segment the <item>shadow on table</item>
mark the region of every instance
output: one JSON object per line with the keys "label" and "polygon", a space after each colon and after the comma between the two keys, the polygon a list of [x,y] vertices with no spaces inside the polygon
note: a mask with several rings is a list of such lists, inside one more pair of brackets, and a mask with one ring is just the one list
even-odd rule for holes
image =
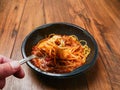
{"label": "shadow on table", "polygon": [[96,63],[93,67],[84,73],[81,74],[77,76],[65,79],[61,79],[51,78],[47,78],[39,75],[35,73],[35,75],[34,73],[35,77],[40,81],[37,82],[39,82],[45,87],[43,88],[47,88],[47,87],[51,89],[63,90],[67,90],[65,89],[70,90],[88,90],[88,85],[87,81],[88,77],[87,77],[86,79],[86,74],[89,75],[90,72],[91,76],[89,76],[89,78],[92,78],[89,80],[93,80],[91,82],[93,83],[96,77],[96,73],[98,72],[97,69],[98,63]]}
{"label": "shadow on table", "polygon": [[85,74],[82,74],[78,76],[65,79],[61,79],[49,78],[41,77],[43,78],[39,77],[39,78],[41,82],[42,83],[48,87],[56,89],[62,89],[63,90],[64,89],[73,90],[86,88],[87,90],[87,81],[85,77]]}

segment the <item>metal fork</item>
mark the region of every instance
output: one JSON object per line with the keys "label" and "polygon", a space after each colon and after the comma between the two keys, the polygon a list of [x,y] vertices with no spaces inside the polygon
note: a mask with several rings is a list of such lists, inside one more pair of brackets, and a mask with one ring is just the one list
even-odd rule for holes
{"label": "metal fork", "polygon": [[22,59],[19,61],[20,65],[21,65],[32,59],[36,58],[38,57],[34,55],[30,55],[32,56],[28,56],[27,58]]}

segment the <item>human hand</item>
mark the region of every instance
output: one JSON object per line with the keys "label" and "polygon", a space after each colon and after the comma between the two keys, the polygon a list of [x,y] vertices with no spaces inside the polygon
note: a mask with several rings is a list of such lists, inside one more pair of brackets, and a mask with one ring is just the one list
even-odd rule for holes
{"label": "human hand", "polygon": [[18,61],[12,61],[9,59],[5,57],[0,55],[0,89],[2,89],[5,85],[6,79],[5,81],[6,77],[13,75],[18,78],[23,78],[24,76],[25,75],[23,70],[20,65]]}

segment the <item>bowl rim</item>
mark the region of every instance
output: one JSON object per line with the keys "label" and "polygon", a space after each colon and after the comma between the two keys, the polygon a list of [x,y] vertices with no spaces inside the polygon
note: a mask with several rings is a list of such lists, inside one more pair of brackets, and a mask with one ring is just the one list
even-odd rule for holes
{"label": "bowl rim", "polygon": [[37,31],[38,30],[43,29],[41,28],[45,28],[49,26],[57,24],[61,24],[74,27],[80,29],[78,30],[82,30],[91,40],[92,41],[95,48],[95,52],[94,56],[91,61],[91,62],[80,67],[76,69],[69,73],[59,74],[55,73],[51,73],[43,71],[39,69],[32,64],[28,61],[27,64],[28,66],[39,73],[46,75],[44,76],[49,76],[53,77],[62,78],[69,77],[80,74],[87,70],[88,68],[92,67],[95,63],[97,59],[98,51],[98,47],[97,43],[92,35],[86,30],[77,25],[71,23],[61,22],[54,22],[56,23],[52,23],[44,24],[34,29],[32,29],[34,30],[30,32],[25,38],[22,43],[21,50],[21,51],[23,58],[26,58],[25,49],[24,50],[26,42],[31,34]]}

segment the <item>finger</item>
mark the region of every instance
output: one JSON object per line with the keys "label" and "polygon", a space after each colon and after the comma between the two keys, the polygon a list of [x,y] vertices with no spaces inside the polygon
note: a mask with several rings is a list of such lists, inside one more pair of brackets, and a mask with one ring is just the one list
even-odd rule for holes
{"label": "finger", "polygon": [[11,61],[10,60],[10,59],[4,56],[0,55],[0,64],[3,63]]}
{"label": "finger", "polygon": [[14,76],[18,78],[22,78],[26,75],[25,74],[22,68],[20,68],[20,70],[15,73]]}
{"label": "finger", "polygon": [[10,61],[12,62],[0,64],[0,78],[5,78],[16,73],[16,72],[20,70],[20,65],[18,61]]}
{"label": "finger", "polygon": [[0,79],[0,89],[2,89],[5,85],[6,82],[5,79]]}

